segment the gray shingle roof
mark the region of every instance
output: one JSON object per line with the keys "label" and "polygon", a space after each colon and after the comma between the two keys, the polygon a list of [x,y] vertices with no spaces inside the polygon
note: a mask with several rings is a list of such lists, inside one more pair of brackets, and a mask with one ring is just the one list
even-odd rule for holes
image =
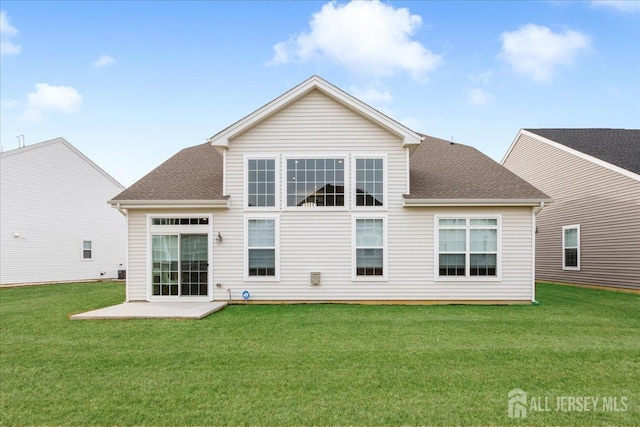
{"label": "gray shingle roof", "polygon": [[[549,200],[547,196],[502,166],[474,148],[436,138],[426,136],[424,140],[411,156],[411,194],[404,197],[411,199],[532,199]],[[115,201],[132,200],[224,200],[222,184],[222,156],[208,143],[200,145],[184,149],[169,159],[114,198]]]}
{"label": "gray shingle roof", "polygon": [[404,197],[408,199],[514,199],[551,200],[548,196],[501,165],[479,151],[472,147],[428,136],[423,141],[410,157],[411,166],[410,173],[411,194]]}
{"label": "gray shingle roof", "polygon": [[524,129],[528,131],[604,161],[640,175],[640,129],[623,129],[587,128],[585,129]]}
{"label": "gray shingle roof", "polygon": [[222,157],[208,142],[197,146],[184,149],[177,153],[117,196],[112,200],[223,200],[223,162]]}

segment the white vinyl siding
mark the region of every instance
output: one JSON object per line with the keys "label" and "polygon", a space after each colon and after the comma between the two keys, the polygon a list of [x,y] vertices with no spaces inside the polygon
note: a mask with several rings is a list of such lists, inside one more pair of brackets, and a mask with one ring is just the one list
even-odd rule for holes
{"label": "white vinyl siding", "polygon": [[[230,141],[226,156],[227,173],[226,185],[230,208],[213,210],[213,233],[223,235],[223,241],[213,245],[214,300],[222,300],[231,299],[242,301],[241,293],[247,289],[251,294],[251,301],[399,301],[420,300],[443,301],[532,301],[532,207],[483,208],[404,208],[402,197],[407,188],[407,154],[399,138],[318,91],[314,90]],[[385,207],[357,207],[350,191],[348,204],[341,210],[288,207],[281,196],[278,213],[246,208],[244,171],[245,159],[255,154],[276,156],[279,182],[283,182],[286,168],[283,164],[286,158],[345,158],[347,171],[353,171],[355,159],[385,156]],[[502,217],[502,276],[500,280],[484,281],[455,280],[446,282],[434,282],[434,215]],[[278,280],[272,278],[261,280],[247,277],[247,218],[277,218]],[[354,277],[355,259],[354,218],[384,218],[386,241],[384,247],[386,281],[373,277]],[[131,241],[130,274],[132,278],[131,292],[140,295],[137,285],[141,273],[139,266],[146,262],[141,250],[134,248],[146,232],[136,213],[130,210]],[[310,272],[321,272],[321,285],[310,286]],[[347,172],[348,186],[355,180],[352,172]]]}
{"label": "white vinyl siding", "polygon": [[[126,218],[106,202],[125,189],[62,139],[56,139],[14,150],[6,151],[0,154],[0,284],[78,281],[118,278],[118,270],[126,269]],[[91,240],[91,261],[83,258],[82,240]]]}

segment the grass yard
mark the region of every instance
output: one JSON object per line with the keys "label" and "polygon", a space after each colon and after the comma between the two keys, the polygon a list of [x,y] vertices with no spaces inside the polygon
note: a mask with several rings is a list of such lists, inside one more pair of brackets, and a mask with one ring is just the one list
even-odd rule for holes
{"label": "grass yard", "polygon": [[[118,303],[124,300],[124,285],[111,282],[0,289],[1,358],[0,363],[0,425],[475,425],[640,425],[640,295],[539,284],[537,295],[541,306],[363,306],[335,305],[233,306],[199,321],[169,320],[69,321],[67,315]],[[548,412],[529,410],[526,420],[507,418],[507,393],[516,387],[528,392],[529,402],[548,399]],[[586,412],[572,411],[565,397],[599,397],[597,407]],[[602,397],[615,397],[618,411],[603,410]],[[559,398],[565,410],[555,410]]]}

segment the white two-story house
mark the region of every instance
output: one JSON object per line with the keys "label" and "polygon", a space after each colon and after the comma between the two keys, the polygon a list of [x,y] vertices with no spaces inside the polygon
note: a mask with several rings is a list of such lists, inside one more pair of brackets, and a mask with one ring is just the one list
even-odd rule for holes
{"label": "white two-story house", "polygon": [[210,138],[206,143],[182,150],[109,202],[126,214],[128,223],[128,250],[127,301],[205,301],[249,298],[249,302],[365,302],[414,303],[443,302],[472,303],[526,303],[535,300],[535,213],[550,198],[474,148],[416,133],[315,75]]}

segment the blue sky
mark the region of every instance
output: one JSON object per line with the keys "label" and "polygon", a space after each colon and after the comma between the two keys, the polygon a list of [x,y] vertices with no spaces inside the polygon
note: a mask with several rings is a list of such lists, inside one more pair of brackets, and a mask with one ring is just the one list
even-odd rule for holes
{"label": "blue sky", "polygon": [[474,146],[499,162],[520,128],[551,127],[595,127],[640,128],[640,1],[430,2],[151,2],[102,2],[2,1],[2,52],[0,68],[1,142],[5,151],[18,147],[17,135],[24,135],[28,145],[61,135],[125,185],[131,184],[179,150],[200,143],[315,73],[419,132]]}

